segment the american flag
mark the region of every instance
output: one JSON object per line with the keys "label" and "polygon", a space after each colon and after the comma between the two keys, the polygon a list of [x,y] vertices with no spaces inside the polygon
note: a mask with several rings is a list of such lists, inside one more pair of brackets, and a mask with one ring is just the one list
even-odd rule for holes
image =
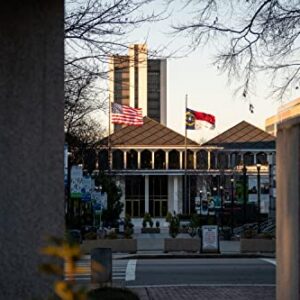
{"label": "american flag", "polygon": [[139,126],[143,125],[143,121],[142,110],[141,108],[134,108],[116,103],[112,102],[112,112],[111,117],[112,123],[116,124],[120,124],[129,125]]}

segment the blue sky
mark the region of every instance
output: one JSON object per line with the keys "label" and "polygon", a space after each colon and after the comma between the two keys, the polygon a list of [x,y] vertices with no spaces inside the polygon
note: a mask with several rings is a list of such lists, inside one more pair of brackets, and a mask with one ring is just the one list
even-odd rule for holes
{"label": "blue sky", "polygon": [[[187,57],[168,59],[167,87],[168,97],[168,118],[167,125],[178,132],[184,134],[184,120],[185,94],[188,94],[188,106],[195,110],[213,114],[216,116],[216,126],[215,130],[205,129],[201,130],[189,131],[188,136],[193,139],[199,141],[201,138],[206,140],[211,138],[244,120],[260,128],[264,129],[265,119],[276,113],[281,103],[269,96],[270,92],[267,88],[268,84],[265,77],[258,76],[255,92],[249,95],[246,100],[241,96],[241,92],[235,95],[236,88],[239,84],[238,80],[234,81],[229,87],[226,74],[220,74],[216,67],[212,65],[214,49],[210,48],[200,49],[190,53]],[[184,21],[187,16],[182,13],[178,4],[174,4],[171,18],[163,22],[145,25],[140,28],[131,35],[133,41],[137,42],[141,42],[147,41],[148,49],[153,50],[167,46],[166,53],[171,52],[176,49],[182,48],[186,49],[182,53],[188,52],[189,46],[189,39],[177,36],[176,38],[166,33],[170,32],[170,24],[174,23],[178,20]],[[299,97],[299,92],[295,90],[289,99],[283,99],[283,102],[287,102]],[[249,112],[249,105],[250,101],[254,107],[254,113]]]}

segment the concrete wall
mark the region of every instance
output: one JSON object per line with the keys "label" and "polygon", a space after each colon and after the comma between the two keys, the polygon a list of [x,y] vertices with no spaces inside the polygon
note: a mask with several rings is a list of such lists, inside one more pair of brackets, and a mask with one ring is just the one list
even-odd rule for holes
{"label": "concrete wall", "polygon": [[0,17],[0,160],[0,189],[1,193],[0,210],[0,255],[1,259],[0,276],[0,299],[11,300],[44,299],[49,296],[50,284],[52,289],[53,278],[40,274],[38,267],[44,260],[40,254],[40,249],[45,243],[46,238],[51,235],[62,236],[64,231],[64,212],[63,157],[64,141],[63,118],[64,101],[63,90],[63,63],[64,55],[63,32],[64,4],[63,0],[52,0],[44,1],[36,0],[26,1],[12,0],[1,2]]}
{"label": "concrete wall", "polygon": [[277,277],[276,296],[278,300],[292,300],[300,299],[300,278],[299,274],[300,264],[300,241],[299,237],[300,219],[300,207],[299,203],[300,189],[299,185],[300,179],[300,117],[285,121],[278,126],[277,139],[277,155],[276,159],[277,167],[276,171],[277,181],[277,202],[276,206],[277,230],[276,234],[277,238],[276,250],[277,252]]}

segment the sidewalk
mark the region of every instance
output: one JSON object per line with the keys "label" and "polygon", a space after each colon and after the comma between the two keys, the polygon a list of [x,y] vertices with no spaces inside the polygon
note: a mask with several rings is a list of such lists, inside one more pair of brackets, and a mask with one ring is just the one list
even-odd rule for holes
{"label": "sidewalk", "polygon": [[177,300],[220,300],[230,300],[234,299],[239,300],[272,300],[276,299],[275,292],[276,294],[276,290],[275,286],[171,286],[169,287],[157,287],[131,288],[131,290],[137,294],[141,300],[164,300],[168,299]]}

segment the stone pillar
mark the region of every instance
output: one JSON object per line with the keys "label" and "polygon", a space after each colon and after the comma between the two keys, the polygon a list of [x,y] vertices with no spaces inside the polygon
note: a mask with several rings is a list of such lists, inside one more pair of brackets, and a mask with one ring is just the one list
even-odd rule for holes
{"label": "stone pillar", "polygon": [[149,212],[149,175],[145,175],[145,213],[148,212]]}
{"label": "stone pillar", "polygon": [[253,153],[254,161],[253,159],[253,164],[256,165],[257,163],[257,154],[259,153]]}
{"label": "stone pillar", "polygon": [[152,157],[152,169],[155,169],[155,151],[153,150],[151,151]]}
{"label": "stone pillar", "polygon": [[124,169],[127,169],[127,151],[125,150],[123,150],[123,159]]}
{"label": "stone pillar", "polygon": [[53,290],[54,277],[42,275],[38,269],[43,262],[50,260],[41,254],[40,249],[47,244],[49,236],[64,237],[64,178],[63,174],[64,120],[64,0],[26,1],[11,0],[2,2],[0,12],[0,37],[1,41],[0,54],[0,143],[0,188],[2,196],[0,203],[0,255],[1,259],[0,278],[0,299],[11,300],[20,299],[24,300],[48,298]]}
{"label": "stone pillar", "polygon": [[180,168],[182,171],[183,167],[183,151],[180,151]]}
{"label": "stone pillar", "polygon": [[165,153],[165,162],[166,164],[165,163],[166,169],[169,169],[169,150],[166,150]]}
{"label": "stone pillar", "polygon": [[197,151],[193,151],[193,165],[194,169],[197,169]]}
{"label": "stone pillar", "polygon": [[174,189],[173,191],[174,197],[173,208],[176,213],[180,212],[178,210],[178,200],[179,202],[178,193],[178,177],[176,174],[174,177],[173,175],[174,180],[173,185]]}
{"label": "stone pillar", "polygon": [[207,160],[208,158],[208,170],[212,169],[211,168],[211,162],[210,164],[211,160],[211,151],[206,152],[208,153]]}
{"label": "stone pillar", "polygon": [[137,164],[138,169],[141,169],[141,151],[139,150],[137,150],[137,162],[138,166]]}
{"label": "stone pillar", "polygon": [[300,224],[300,188],[299,184],[300,180],[300,116],[286,121],[278,125],[276,148],[277,153],[276,158],[277,193],[276,224],[276,260],[277,264],[276,271],[276,298],[279,300],[285,299],[286,300],[299,299],[300,291],[300,234],[299,230]]}

